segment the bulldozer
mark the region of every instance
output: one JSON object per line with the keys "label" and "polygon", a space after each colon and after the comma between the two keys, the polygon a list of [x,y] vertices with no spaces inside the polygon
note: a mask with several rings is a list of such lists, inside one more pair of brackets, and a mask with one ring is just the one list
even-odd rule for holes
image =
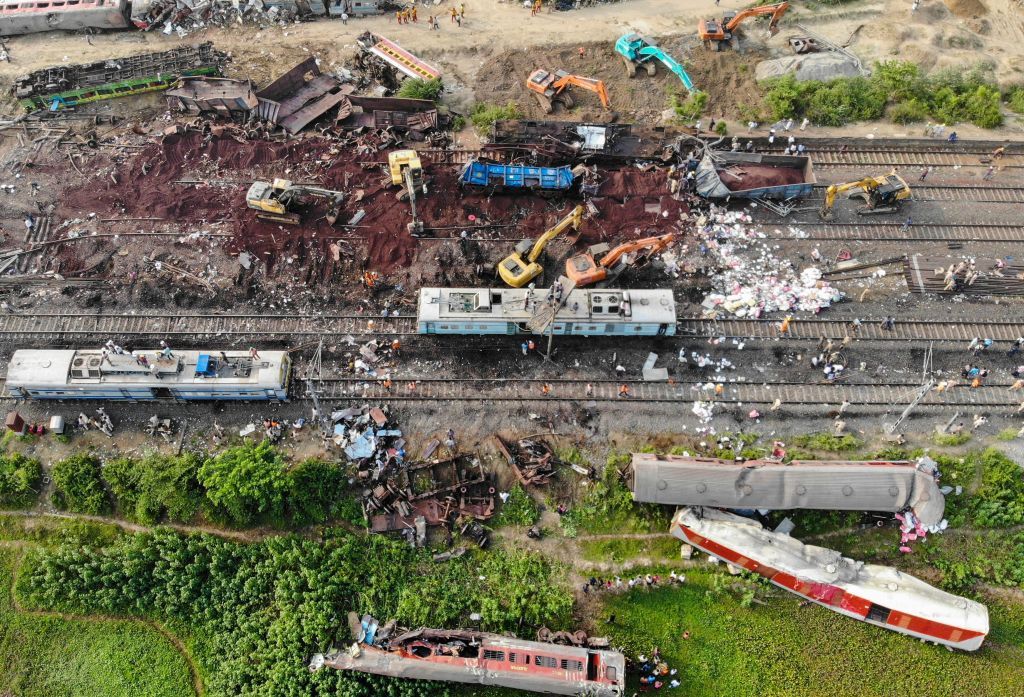
{"label": "bulldozer", "polygon": [[[644,238],[621,244],[610,250],[606,244],[591,246],[588,252],[574,256],[566,261],[566,276],[574,282],[576,287],[583,287],[611,280],[643,259],[647,259],[672,245],[678,237],[677,233],[669,233],[664,235]],[[602,255],[599,261],[595,260],[597,256]]]}
{"label": "bulldozer", "polygon": [[610,101],[603,81],[591,78],[570,74],[562,70],[551,72],[541,69],[537,69],[526,79],[526,85],[536,98],[546,114],[552,113],[555,104],[560,103],[567,109],[573,106],[574,102],[566,87],[573,86],[583,88],[596,93],[605,109],[610,109]]}
{"label": "bulldozer", "polygon": [[781,2],[776,4],[751,7],[737,12],[733,10],[726,11],[721,20],[710,19],[700,21],[698,25],[698,34],[701,41],[714,50],[722,50],[723,44],[731,44],[734,32],[743,21],[751,17],[770,16],[768,31],[771,36],[778,32],[778,22],[790,7],[789,2]]}
{"label": "bulldozer", "polygon": [[250,187],[246,195],[247,207],[258,211],[257,218],[296,225],[301,223],[302,216],[296,209],[300,206],[304,197],[311,196],[331,199],[332,203],[326,217],[328,223],[333,225],[337,219],[343,199],[342,192],[322,188],[303,184],[295,184],[289,180],[276,178],[272,182],[256,181]]}
{"label": "bulldozer", "polygon": [[503,281],[511,287],[519,288],[526,285],[543,272],[543,267],[536,262],[550,241],[571,227],[577,231],[583,220],[584,206],[576,206],[570,213],[535,240],[523,240],[517,244],[515,250],[498,264],[498,272]]}
{"label": "bulldozer", "polygon": [[867,204],[857,210],[858,215],[866,215],[896,212],[904,201],[911,198],[912,192],[906,181],[894,170],[889,174],[876,177],[867,177],[859,181],[829,186],[826,191],[825,200],[818,214],[822,220],[829,221],[833,219],[835,199],[838,195],[851,190],[858,190],[851,194],[848,198],[862,198]]}
{"label": "bulldozer", "polygon": [[408,149],[391,152],[388,156],[388,163],[391,181],[393,185],[402,187],[397,195],[399,200],[409,200],[411,209],[412,221],[406,226],[411,235],[416,236],[423,234],[423,224],[418,219],[416,205],[417,194],[427,195],[427,185],[422,164],[418,154],[415,150]]}

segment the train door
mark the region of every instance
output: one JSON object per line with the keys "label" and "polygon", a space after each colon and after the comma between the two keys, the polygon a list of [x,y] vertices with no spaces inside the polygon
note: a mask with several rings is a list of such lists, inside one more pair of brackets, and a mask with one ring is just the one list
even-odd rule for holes
{"label": "train door", "polygon": [[659,325],[657,333],[658,336],[665,336],[667,333],[668,325],[664,323]]}
{"label": "train door", "polygon": [[161,400],[169,400],[174,398],[174,395],[169,388],[163,387],[153,387],[152,390],[154,399]]}
{"label": "train door", "polygon": [[598,671],[600,660],[598,653],[592,651],[588,652],[587,671],[587,681],[594,681],[598,679]]}

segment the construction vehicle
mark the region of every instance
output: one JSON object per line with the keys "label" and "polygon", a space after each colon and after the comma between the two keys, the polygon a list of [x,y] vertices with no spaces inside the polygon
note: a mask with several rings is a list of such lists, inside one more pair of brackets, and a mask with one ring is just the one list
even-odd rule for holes
{"label": "construction vehicle", "polygon": [[543,268],[537,261],[546,247],[553,239],[570,227],[577,231],[582,223],[584,206],[576,206],[570,213],[534,241],[528,240],[522,240],[516,246],[515,250],[498,264],[498,271],[503,281],[512,287],[519,288],[526,285],[543,272]]}
{"label": "construction vehicle", "polygon": [[625,63],[628,77],[635,77],[638,68],[643,67],[649,76],[654,76],[656,72],[656,61],[660,61],[668,69],[679,77],[686,89],[691,93],[697,91],[690,77],[681,64],[666,53],[649,39],[637,33],[630,33],[622,36],[616,41],[615,49]]}
{"label": "construction vehicle", "polygon": [[610,101],[603,81],[591,78],[570,74],[562,70],[551,72],[541,69],[537,69],[526,79],[526,85],[533,94],[547,115],[552,113],[555,104],[560,103],[567,109],[572,107],[574,103],[566,88],[572,86],[583,88],[596,93],[600,99],[602,106],[606,109],[610,109]]}
{"label": "construction vehicle", "polygon": [[773,36],[778,30],[778,22],[790,6],[788,2],[782,2],[777,4],[756,6],[739,11],[729,10],[725,12],[721,20],[710,19],[700,21],[698,25],[698,35],[703,42],[714,50],[722,50],[722,45],[732,42],[734,32],[743,21],[751,17],[770,16],[768,32]]}
{"label": "construction vehicle", "polygon": [[826,191],[825,200],[819,212],[821,219],[828,221],[832,219],[835,200],[838,195],[847,191],[860,189],[851,194],[848,198],[862,198],[867,205],[857,210],[858,214],[864,215],[888,213],[898,210],[903,201],[910,199],[912,192],[906,181],[894,170],[889,174],[876,177],[868,177],[859,181],[829,186]]}
{"label": "construction vehicle", "polygon": [[[574,282],[576,287],[583,287],[613,279],[627,269],[667,248],[677,240],[677,233],[671,233],[659,236],[654,236],[623,243],[610,250],[606,244],[594,245],[585,253],[574,256],[566,261],[566,276]],[[602,254],[600,261],[596,261],[596,257]]]}
{"label": "construction vehicle", "polygon": [[327,221],[333,225],[337,218],[343,198],[342,192],[322,188],[303,184],[295,184],[289,180],[277,178],[272,182],[256,181],[250,187],[246,195],[247,207],[258,211],[257,218],[290,224],[300,224],[302,215],[296,210],[301,204],[304,197],[311,196],[332,199],[331,207],[326,216]]}
{"label": "construction vehicle", "polygon": [[402,187],[397,196],[399,200],[409,199],[413,221],[406,226],[410,234],[415,236],[423,233],[423,223],[417,219],[416,199],[417,193],[427,195],[427,185],[421,161],[416,150],[396,150],[388,155],[389,170],[392,184]]}

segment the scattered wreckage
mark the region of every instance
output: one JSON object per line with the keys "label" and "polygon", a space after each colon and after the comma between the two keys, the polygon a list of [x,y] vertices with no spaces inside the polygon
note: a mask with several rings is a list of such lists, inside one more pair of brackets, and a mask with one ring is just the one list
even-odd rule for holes
{"label": "scattered wreckage", "polygon": [[[521,438],[513,444],[507,442],[495,434],[493,438],[497,447],[512,469],[520,483],[524,486],[547,484],[554,475],[556,471],[555,467],[558,463],[553,450],[549,444],[534,437]],[[569,464],[576,471],[585,476],[590,474],[589,470],[578,465]]]}
{"label": "scattered wreckage", "polygon": [[909,508],[924,526],[938,525],[944,516],[945,500],[938,486],[936,463],[926,456],[916,461],[783,461],[768,459],[736,461],[713,458],[633,453],[630,469],[630,487],[637,502],[692,506],[707,506],[737,509],[767,509],[772,510],[803,509],[899,512]]}
{"label": "scattered wreckage", "polygon": [[578,634],[556,633],[570,637],[571,645],[526,640],[474,630],[447,630],[423,628],[401,632],[394,620],[380,627],[377,620],[367,614],[360,618],[354,613],[348,613],[353,642],[346,650],[313,655],[309,668],[314,671],[327,667],[393,677],[454,682],[506,687],[539,694],[582,695],[590,697],[618,697],[625,692],[625,658],[621,653],[607,649],[607,640],[580,641]]}

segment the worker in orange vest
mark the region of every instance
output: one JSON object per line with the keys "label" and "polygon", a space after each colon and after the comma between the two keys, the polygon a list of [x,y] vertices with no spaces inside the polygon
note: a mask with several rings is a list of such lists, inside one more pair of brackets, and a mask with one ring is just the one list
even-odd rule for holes
{"label": "worker in orange vest", "polygon": [[545,396],[550,396],[551,392],[551,385],[547,383],[542,384],[542,394]]}
{"label": "worker in orange vest", "polygon": [[618,396],[628,398],[630,395],[630,390],[628,384],[622,384],[619,389]]}
{"label": "worker in orange vest", "polygon": [[458,14],[458,13],[455,7],[454,6],[450,8],[451,23],[452,21],[452,23],[456,22],[456,18]]}

